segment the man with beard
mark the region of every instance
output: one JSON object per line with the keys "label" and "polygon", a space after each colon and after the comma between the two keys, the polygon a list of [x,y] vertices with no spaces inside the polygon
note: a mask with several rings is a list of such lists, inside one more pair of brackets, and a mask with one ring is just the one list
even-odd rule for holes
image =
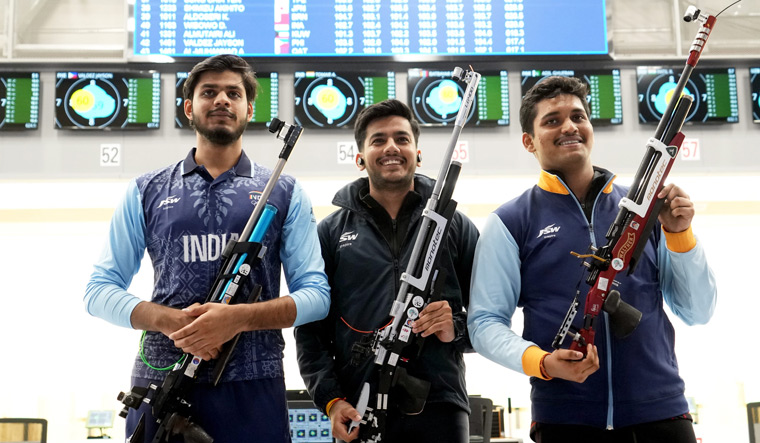
{"label": "man with beard", "polygon": [[[355,161],[360,170],[367,170],[368,176],[348,184],[335,195],[333,204],[341,208],[320,222],[318,229],[326,271],[331,288],[331,308],[327,319],[295,328],[300,373],[316,405],[331,418],[333,435],[340,440],[351,441],[358,437],[359,427],[348,433],[350,422],[361,418],[355,408],[362,387],[374,365],[374,355],[370,352],[355,354],[355,344],[367,342],[373,332],[388,326],[390,309],[399,289],[401,272],[407,266],[419,227],[422,211],[435,186],[432,179],[414,173],[421,159],[418,149],[419,126],[408,107],[400,101],[392,99],[368,107],[360,113],[355,124],[354,133],[359,152]],[[466,313],[472,260],[478,233],[472,222],[458,211],[453,218],[441,264],[447,273],[441,300],[428,305],[413,324],[413,331],[427,338],[419,356],[414,355],[405,367],[411,375],[433,383],[424,410],[418,415],[408,415],[395,406],[390,406],[384,442],[467,442],[469,409],[465,384],[465,369],[462,353],[471,350],[466,329]],[[391,403],[402,403],[402,399],[391,392]]]}
{"label": "man with beard", "polygon": [[[213,361],[199,374],[190,394],[193,420],[219,443],[249,441],[252,435],[265,442],[290,442],[282,356],[284,343],[280,329],[324,318],[329,308],[329,293],[310,201],[295,178],[282,175],[268,202],[278,210],[262,243],[268,250],[253,272],[253,280],[263,287],[259,302],[252,304],[203,303],[222,264],[220,256],[228,241],[238,238],[258,201],[272,171],[251,161],[242,149],[242,134],[253,112],[256,84],[253,70],[240,56],[222,55],[203,60],[192,69],[184,85],[185,111],[196,131],[196,145],[182,161],[131,180],[125,197],[114,213],[107,242],[86,289],[85,302],[88,312],[120,326],[146,331],[132,373],[132,384],[138,386],[159,385],[183,352]],[[153,265],[155,284],[151,301],[144,301],[126,292],[147,248]],[[242,336],[218,386],[210,385],[210,374],[222,345],[240,332]],[[128,413],[126,434],[131,435],[141,414],[146,413],[146,442],[152,439],[157,427],[147,404]],[[291,294],[279,298],[282,264]]]}

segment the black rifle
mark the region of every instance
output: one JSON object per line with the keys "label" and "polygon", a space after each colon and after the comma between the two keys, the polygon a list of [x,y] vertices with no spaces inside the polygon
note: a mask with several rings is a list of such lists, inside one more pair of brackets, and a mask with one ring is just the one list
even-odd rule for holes
{"label": "black rifle", "polygon": [[[244,240],[228,242],[222,255],[223,264],[204,303],[222,303],[227,304],[250,303],[256,302],[263,288],[251,280],[252,270],[261,261],[267,249],[261,243],[277,211],[275,207],[266,203],[273,190],[285,164],[303,130],[300,126],[287,124],[274,118],[269,127],[270,132],[275,133],[277,138],[284,140],[284,145],[272,174],[240,236]],[[138,409],[143,402],[151,405],[151,411],[159,426],[152,443],[167,442],[172,435],[182,434],[186,443],[213,443],[213,438],[194,422],[188,395],[193,386],[199,370],[204,364],[202,358],[185,353],[160,385],[151,384],[146,387],[135,386],[127,393],[121,392],[117,398],[125,405],[119,415],[126,418],[129,408]],[[238,335],[225,344],[216,361],[212,377],[213,385],[217,385],[239,339]],[[134,432],[127,441],[133,443],[144,443],[144,413]],[[253,283],[251,291],[246,295],[243,290],[249,283]]]}
{"label": "black rifle", "polygon": [[627,269],[629,275],[634,271],[665,201],[657,197],[674,163],[685,135],[680,132],[693,100],[691,96],[682,94],[689,77],[696,66],[705,44],[715,24],[716,16],[703,14],[691,5],[684,16],[685,21],[697,20],[703,23],[693,42],[683,71],[653,137],[648,140],[646,152],[627,195],[619,203],[620,210],[606,235],[608,243],[599,249],[591,248],[592,254],[572,254],[589,261],[583,263],[589,270],[586,281],[591,287],[586,297],[583,322],[581,329],[573,327],[573,321],[579,309],[579,294],[575,297],[552,344],[558,350],[567,335],[573,338],[569,349],[581,351],[585,356],[587,345],[594,343],[597,319],[602,310],[608,313],[610,329],[616,337],[624,338],[633,333],[640,321],[642,313],[622,299],[619,291],[612,289],[617,273]]}
{"label": "black rifle", "polygon": [[[352,422],[348,432],[361,423],[360,438],[361,442],[379,442],[383,438],[388,407],[389,395],[393,391],[394,400],[406,413],[417,413],[422,412],[431,383],[410,375],[400,363],[407,360],[405,352],[412,345],[420,352],[424,338],[413,333],[410,324],[428,304],[441,298],[439,287],[445,280],[445,273],[439,269],[439,262],[448,237],[448,232],[457,204],[451,197],[462,165],[451,159],[462,129],[468,117],[481,75],[476,72],[463,70],[457,67],[453,72],[453,77],[467,84],[456,119],[452,135],[432,193],[423,211],[420,226],[406,271],[402,275],[399,291],[390,312],[392,320],[389,326],[377,332],[371,345],[375,355],[375,365],[368,381],[364,384],[356,409],[363,416],[361,422]],[[368,405],[372,389],[376,400],[373,406]]]}

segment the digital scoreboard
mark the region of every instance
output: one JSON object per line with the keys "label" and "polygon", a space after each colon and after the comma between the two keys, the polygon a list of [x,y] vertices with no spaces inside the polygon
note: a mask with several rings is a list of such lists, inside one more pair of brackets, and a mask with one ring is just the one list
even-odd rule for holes
{"label": "digital scoreboard", "polygon": [[[550,0],[307,0],[275,0],[270,2],[257,0],[136,0],[129,11],[135,23],[130,46],[134,57],[158,55],[173,57],[203,57],[223,53],[263,57],[441,55],[481,55],[608,54],[605,0],[580,0],[569,2]],[[583,32],[574,32],[572,38],[560,38],[547,30],[567,28],[568,24],[582,24]]]}
{"label": "digital scoreboard", "polygon": [[38,129],[39,118],[40,72],[0,72],[0,131],[34,129]]}
{"label": "digital scoreboard", "polygon": [[55,129],[111,130],[138,129],[158,129],[160,122],[160,73],[151,71],[119,72],[85,72],[68,71],[56,73],[55,96]]}
{"label": "digital scoreboard", "polygon": [[[452,78],[453,71],[430,70],[424,69],[411,69],[407,72],[409,104],[412,109],[416,119],[424,126],[440,126],[453,125],[459,112],[467,85]],[[483,126],[504,126],[509,125],[509,100],[508,73],[505,69],[501,71],[487,71],[479,72],[481,76],[476,93],[475,99],[466,120],[466,125]]]}
{"label": "digital scoreboard", "polygon": [[751,67],[750,70],[750,98],[752,102],[752,107],[753,123],[760,123],[760,67]]}
{"label": "digital scoreboard", "polygon": [[605,69],[583,70],[564,69],[562,70],[522,70],[521,75],[521,90],[523,97],[532,86],[539,83],[546,78],[553,75],[575,77],[584,82],[589,88],[587,99],[591,113],[589,117],[593,124],[609,124],[613,125],[622,124],[623,119],[620,69]]}
{"label": "digital scoreboard", "polygon": [[341,127],[353,129],[353,124],[359,112],[367,106],[391,98],[395,98],[396,91],[395,72],[391,71],[376,73],[317,71],[295,71],[294,76],[294,92],[295,120],[296,124],[313,128],[336,128]]}
{"label": "digital scoreboard", "polygon": [[[739,122],[738,99],[735,68],[695,68],[685,85],[683,94],[688,94],[694,99],[686,118],[686,122],[699,123],[735,123]],[[639,107],[639,122],[644,123],[658,123],[666,109],[681,75],[681,71],[665,67],[637,67],[637,87]]]}

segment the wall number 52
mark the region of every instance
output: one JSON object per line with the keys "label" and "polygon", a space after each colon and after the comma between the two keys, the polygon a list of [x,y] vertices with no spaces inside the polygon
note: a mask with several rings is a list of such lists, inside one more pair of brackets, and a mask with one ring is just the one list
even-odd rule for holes
{"label": "wall number 52", "polygon": [[100,144],[100,166],[105,167],[120,166],[121,158],[121,153],[120,144]]}

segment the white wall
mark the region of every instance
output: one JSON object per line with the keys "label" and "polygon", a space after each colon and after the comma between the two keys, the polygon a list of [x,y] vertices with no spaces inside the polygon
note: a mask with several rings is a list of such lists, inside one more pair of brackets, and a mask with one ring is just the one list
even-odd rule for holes
{"label": "white wall", "polygon": [[[0,183],[0,338],[2,346],[0,389],[0,416],[46,417],[49,421],[50,442],[64,442],[85,438],[84,418],[89,409],[121,409],[115,394],[129,388],[130,367],[138,346],[139,333],[111,325],[85,313],[82,301],[85,285],[106,235],[110,213],[126,187],[126,181],[4,181]],[[715,316],[707,326],[687,327],[674,317],[681,372],[687,383],[687,396],[694,397],[699,409],[697,432],[704,442],[747,442],[745,402],[760,401],[760,384],[755,377],[759,364],[754,337],[760,303],[754,283],[753,251],[760,250],[757,230],[760,226],[760,174],[744,176],[678,176],[675,172],[670,179],[685,188],[697,205],[698,214],[694,221],[695,232],[706,248],[719,283],[719,301]],[[496,404],[506,405],[508,396],[514,408],[520,408],[520,423],[512,423],[513,434],[526,439],[530,420],[528,377],[507,370],[476,355],[467,355],[469,393],[492,397]],[[480,227],[489,211],[532,184],[534,176],[510,178],[463,176],[454,196]],[[329,202],[335,190],[351,177],[334,180],[304,180],[319,217],[330,212]],[[290,389],[303,388],[295,360],[292,330],[286,332],[286,383]],[[150,297],[153,274],[147,261],[130,289],[139,296]],[[111,436],[123,438],[123,420],[117,417]],[[630,177],[621,177],[620,182],[630,182]],[[522,324],[518,313],[514,324]]]}

